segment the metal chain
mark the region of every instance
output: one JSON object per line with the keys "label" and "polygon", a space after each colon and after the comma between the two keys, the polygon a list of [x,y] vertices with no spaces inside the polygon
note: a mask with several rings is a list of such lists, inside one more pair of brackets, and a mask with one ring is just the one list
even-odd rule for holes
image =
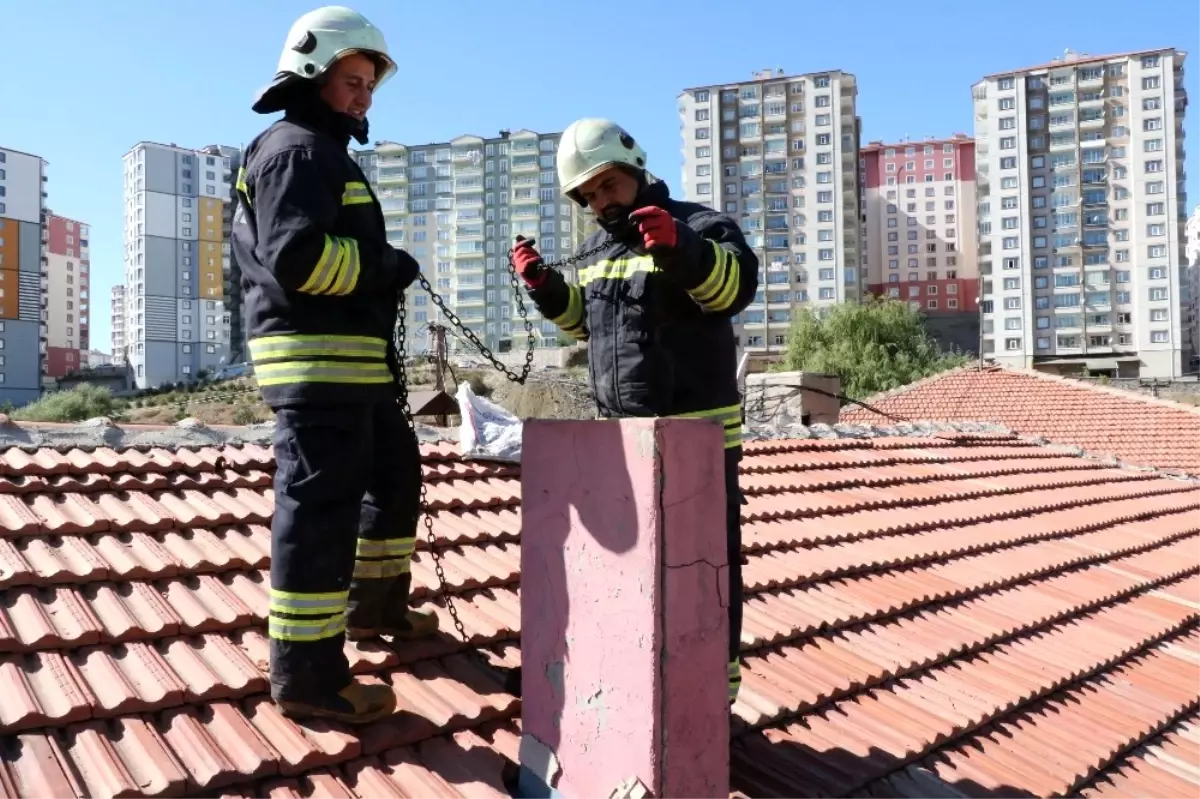
{"label": "metal chain", "polygon": [[[510,250],[508,255],[509,277],[510,286],[516,299],[518,313],[526,333],[526,349],[525,360],[519,372],[512,370],[495,356],[470,327],[463,323],[454,311],[449,308],[444,298],[437,294],[428,280],[423,274],[418,273],[417,279],[420,285],[429,295],[446,320],[463,335],[493,368],[505,375],[510,381],[524,385],[531,371],[535,345],[532,322],[528,317],[528,312],[522,294],[522,288]],[[553,263],[543,263],[543,268],[558,269],[575,264],[601,252],[612,243],[607,239],[596,246]]]}
{"label": "metal chain", "polygon": [[[525,362],[519,373],[512,371],[502,363],[471,329],[460,320],[422,274],[418,273],[417,280],[449,322],[463,334],[492,366],[514,382],[524,384],[532,368],[534,346],[533,327],[523,300],[517,271],[510,252],[508,258],[511,286],[516,297],[519,316],[523,322],[527,337],[527,348]],[[447,587],[441,555],[438,551],[427,499],[427,486],[421,479],[419,514],[423,519],[430,554],[438,582],[440,595],[460,639],[470,649],[470,640],[460,619],[453,599]],[[401,292],[398,308],[398,320],[394,340],[397,361],[398,401],[416,438],[416,431],[409,400],[406,369],[406,296]],[[606,239],[599,245],[557,262],[543,263],[543,268],[560,269],[574,264],[599,253],[612,243]]]}

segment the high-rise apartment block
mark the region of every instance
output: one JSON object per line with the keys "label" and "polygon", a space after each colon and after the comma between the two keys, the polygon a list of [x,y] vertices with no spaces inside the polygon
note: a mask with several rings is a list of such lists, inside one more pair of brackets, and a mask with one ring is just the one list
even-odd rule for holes
{"label": "high-rise apartment block", "polygon": [[752,305],[736,319],[740,344],[749,352],[780,352],[795,308],[802,305],[823,306],[861,299],[867,276],[860,245],[859,154],[859,121],[856,115],[856,81],[854,75],[839,71],[787,76],[780,71],[765,71],[744,82],[687,88],[678,98],[684,148],[683,182],[685,199],[711,206],[736,218],[761,260],[761,288]]}
{"label": "high-rise apartment block", "polygon": [[43,361],[45,356],[47,327],[44,317],[49,281],[47,272],[46,173],[47,162],[40,157],[18,151],[0,148],[0,401],[20,406],[37,399],[42,390]]}
{"label": "high-rise apartment block", "polygon": [[927,325],[939,340],[969,351],[978,351],[978,276],[974,140],[960,133],[950,138],[894,143],[872,142],[860,149],[860,181],[862,189],[862,246],[865,283],[870,294],[903,300],[925,315]]}
{"label": "high-rise apartment block", "polygon": [[112,363],[117,364],[127,363],[127,343],[125,321],[126,290],[123,284],[112,286],[110,296]]}
{"label": "high-rise apartment block", "polygon": [[1005,366],[1050,368],[1072,373],[1087,370],[1145,377],[1172,377],[1182,369],[1181,290],[1185,213],[1183,126],[1186,95],[1183,85],[1184,52],[1166,49],[1099,57],[1071,54],[1041,66],[988,76],[974,86],[977,187],[984,355]]}
{"label": "high-rise apartment block", "polygon": [[231,314],[225,302],[227,280],[232,268],[228,231],[232,213],[234,168],[238,152],[235,148],[212,146],[197,150],[141,141],[125,155],[125,305],[124,324],[126,352],[138,388],[196,379],[202,370],[211,371],[228,362]]}
{"label": "high-rise apartment block", "polygon": [[47,347],[43,367],[45,376],[57,378],[87,366],[85,354],[90,347],[89,291],[90,279],[89,227],[83,223],[47,212],[46,282],[45,303],[43,315],[47,325]]}
{"label": "high-rise apartment block", "polygon": [[1193,265],[1200,264],[1200,206],[1197,206],[1188,218],[1185,227],[1185,259],[1187,263]]}
{"label": "high-rise apartment block", "polygon": [[[580,208],[561,195],[554,162],[560,135],[519,130],[502,132],[494,138],[465,135],[444,143],[409,145],[385,142],[354,154],[369,179],[381,203],[390,243],[408,251],[421,265],[424,275],[463,323],[472,328],[486,345],[498,352],[525,347],[526,338],[511,288],[508,254],[516,235],[535,238],[546,259],[552,261],[573,254],[590,228]],[[431,343],[426,331],[429,323],[444,320],[427,294],[414,284],[406,299],[407,353],[427,352]],[[567,342],[550,320],[542,319],[522,290],[538,347],[555,347]],[[452,335],[447,342],[452,350],[468,350],[464,340]],[[572,280],[575,271],[567,269],[564,274]]]}

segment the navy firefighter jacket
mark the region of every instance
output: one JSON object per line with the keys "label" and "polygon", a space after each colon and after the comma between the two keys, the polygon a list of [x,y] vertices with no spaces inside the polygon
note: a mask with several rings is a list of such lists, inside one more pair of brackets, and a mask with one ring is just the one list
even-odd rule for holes
{"label": "navy firefighter jacket", "polygon": [[420,270],[415,259],[388,244],[381,207],[359,167],[347,152],[348,137],[331,135],[312,119],[284,116],[251,142],[237,180],[239,202],[231,237],[242,275],[250,354],[265,402],[273,407],[312,402],[370,402],[394,396],[397,369],[393,337],[400,298]]}
{"label": "navy firefighter jacket", "polygon": [[[741,445],[740,397],[736,376],[736,342],[731,320],[751,302],[758,288],[759,262],[733,218],[705,206],[671,199],[666,184],[659,181],[644,189],[638,204],[660,206],[676,219],[677,245],[672,255],[654,257],[619,239],[579,264],[577,283],[568,283],[558,271],[550,270],[545,283],[529,293],[541,313],[572,338],[587,342],[590,384],[601,417],[680,416],[711,417],[724,422],[727,448]],[[580,251],[598,247],[608,234],[600,230],[583,242]]]}

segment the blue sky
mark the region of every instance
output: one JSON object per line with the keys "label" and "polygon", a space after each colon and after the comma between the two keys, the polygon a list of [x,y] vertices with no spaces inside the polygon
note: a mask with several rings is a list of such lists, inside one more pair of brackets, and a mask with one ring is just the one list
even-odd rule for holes
{"label": "blue sky", "polygon": [[[466,132],[491,135],[503,127],[560,130],[579,116],[607,116],[623,124],[647,147],[650,168],[678,189],[681,148],[675,98],[682,88],[744,79],[768,66],[794,74],[838,68],[857,74],[864,141],[972,132],[971,84],[985,74],[1042,63],[1068,49],[1095,54],[1173,46],[1187,50],[1189,203],[1200,201],[1200,107],[1200,5],[1194,0],[1058,0],[1052,3],[1018,0],[997,4],[942,0],[900,5],[872,0],[850,4],[794,0],[748,5],[733,2],[662,0],[622,3],[537,0],[434,2],[360,1],[351,4],[384,30],[401,71],[381,89],[370,116],[372,137],[417,143],[444,140]],[[152,0],[0,0],[1,146],[35,153],[49,160],[49,203],[54,212],[92,224],[92,346],[110,349],[108,294],[122,274],[122,154],[139,140],[174,142],[182,146],[247,143],[269,120],[250,111],[253,94],[271,78],[290,23],[322,0],[210,0],[201,4]]]}

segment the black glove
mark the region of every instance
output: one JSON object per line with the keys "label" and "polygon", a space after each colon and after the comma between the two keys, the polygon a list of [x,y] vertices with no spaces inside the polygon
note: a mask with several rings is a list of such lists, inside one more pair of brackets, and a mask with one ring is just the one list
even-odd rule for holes
{"label": "black glove", "polygon": [[394,266],[393,270],[395,277],[397,292],[403,292],[415,281],[420,271],[420,264],[404,250],[396,248],[390,248],[393,255]]}

